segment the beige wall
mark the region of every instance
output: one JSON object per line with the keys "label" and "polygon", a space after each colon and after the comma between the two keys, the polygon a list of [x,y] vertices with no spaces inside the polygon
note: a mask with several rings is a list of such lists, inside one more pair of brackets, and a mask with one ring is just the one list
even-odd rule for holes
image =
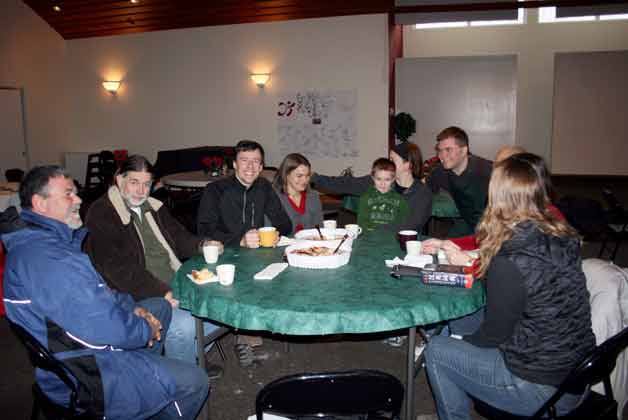
{"label": "beige wall", "polygon": [[536,10],[530,10],[528,16],[529,24],[516,26],[459,28],[430,30],[417,30],[407,26],[404,31],[404,57],[435,57],[514,54],[518,55],[517,78],[516,142],[529,150],[549,158],[551,151],[552,121],[552,104],[554,84],[554,54],[558,52],[622,50],[628,49],[628,21],[620,21],[538,24]]}
{"label": "beige wall", "polygon": [[[369,170],[372,161],[387,152],[387,107],[388,95],[387,54],[387,19],[385,15],[358,16],[174,30],[133,35],[67,41],[68,56],[70,108],[70,137],[58,150],[77,151],[123,148],[155,158],[158,150],[201,145],[230,145],[240,138],[259,139],[267,150],[268,164],[277,165],[281,158],[278,147],[275,99],[279,92],[309,89],[354,89],[358,92],[357,119],[359,157],[354,160],[330,159],[312,161],[316,171],[335,174],[350,164],[361,174]],[[123,78],[123,86],[117,97],[112,97],[101,88],[100,81],[109,78]],[[249,78],[250,72],[272,72],[270,84],[260,91]]]}
{"label": "beige wall", "polygon": [[67,144],[66,97],[66,88],[67,76],[65,69],[66,42],[27,6],[21,0],[1,0],[0,5],[0,86],[22,88],[24,92],[24,111],[26,123],[25,132],[30,152],[31,164],[35,165],[47,162],[58,162],[61,151],[57,145]]}

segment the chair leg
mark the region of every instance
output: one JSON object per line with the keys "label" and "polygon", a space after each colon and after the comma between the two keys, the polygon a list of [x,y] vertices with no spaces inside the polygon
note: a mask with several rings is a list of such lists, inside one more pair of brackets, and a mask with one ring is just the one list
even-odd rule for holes
{"label": "chair leg", "polygon": [[36,399],[34,399],[32,407],[31,416],[31,420],[38,420],[39,418],[39,407]]}
{"label": "chair leg", "polygon": [[614,263],[617,253],[622,241],[620,240],[622,239],[618,239],[616,242],[614,249],[611,256],[610,261]]}
{"label": "chair leg", "polygon": [[226,355],[222,346],[220,342],[220,340],[216,340],[214,343],[216,347],[223,362],[227,361],[226,360]]}

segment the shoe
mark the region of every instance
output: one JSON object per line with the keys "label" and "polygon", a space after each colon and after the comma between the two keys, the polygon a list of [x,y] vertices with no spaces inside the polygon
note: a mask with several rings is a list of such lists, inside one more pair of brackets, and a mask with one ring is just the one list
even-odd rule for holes
{"label": "shoe", "polygon": [[414,361],[417,362],[420,357],[425,349],[426,345],[424,342],[420,342],[415,346],[414,357]]}
{"label": "shoe", "polygon": [[253,347],[247,344],[236,344],[234,348],[236,355],[237,355],[240,366],[244,368],[253,366],[261,364],[262,360],[266,360],[269,358],[269,354],[263,350],[258,347]]}
{"label": "shoe", "polygon": [[214,364],[206,364],[205,366],[205,370],[207,374],[209,380],[216,380],[221,378],[223,374],[223,369],[221,366]]}
{"label": "shoe", "polygon": [[416,417],[416,420],[438,420],[438,416],[435,414],[421,414]]}
{"label": "shoe", "polygon": [[390,337],[386,339],[383,340],[383,343],[393,347],[399,347],[403,346],[407,337],[405,336],[397,336],[393,337]]}

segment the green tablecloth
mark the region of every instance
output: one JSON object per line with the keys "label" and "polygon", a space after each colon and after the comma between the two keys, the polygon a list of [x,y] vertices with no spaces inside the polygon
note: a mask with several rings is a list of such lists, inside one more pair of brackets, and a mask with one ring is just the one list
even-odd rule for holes
{"label": "green tablecloth", "polygon": [[206,265],[200,256],[187,261],[176,274],[172,286],[175,297],[179,299],[181,307],[192,311],[194,315],[211,319],[239,329],[260,330],[293,335],[319,335],[341,333],[364,333],[394,330],[459,317],[473,312],[484,304],[485,298],[483,287],[478,281],[471,290],[422,285],[417,278],[395,279],[389,276],[390,269],[385,266],[384,260],[403,255],[393,234],[364,234],[354,241],[351,260],[347,266],[332,270],[318,270],[289,267],[272,281],[253,280],[253,275],[271,263],[281,261],[284,248],[227,249],[217,263],[232,263],[236,265],[236,276],[234,284],[226,287],[216,283],[199,286],[189,280],[185,274],[207,266],[214,271],[214,264]]}
{"label": "green tablecloth", "polygon": [[[447,192],[441,191],[433,195],[432,210],[432,216],[444,218],[459,218],[460,215],[453,199]],[[353,212],[353,213],[357,213],[359,202],[359,197],[354,195],[345,195],[343,198],[343,208]]]}

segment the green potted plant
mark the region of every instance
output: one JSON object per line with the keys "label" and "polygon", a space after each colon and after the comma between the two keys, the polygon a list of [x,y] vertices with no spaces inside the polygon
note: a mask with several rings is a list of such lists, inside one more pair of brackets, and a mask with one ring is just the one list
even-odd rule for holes
{"label": "green potted plant", "polygon": [[410,136],[416,132],[416,121],[409,113],[402,112],[395,115],[393,119],[393,127],[394,133],[397,139],[401,142],[406,142]]}

